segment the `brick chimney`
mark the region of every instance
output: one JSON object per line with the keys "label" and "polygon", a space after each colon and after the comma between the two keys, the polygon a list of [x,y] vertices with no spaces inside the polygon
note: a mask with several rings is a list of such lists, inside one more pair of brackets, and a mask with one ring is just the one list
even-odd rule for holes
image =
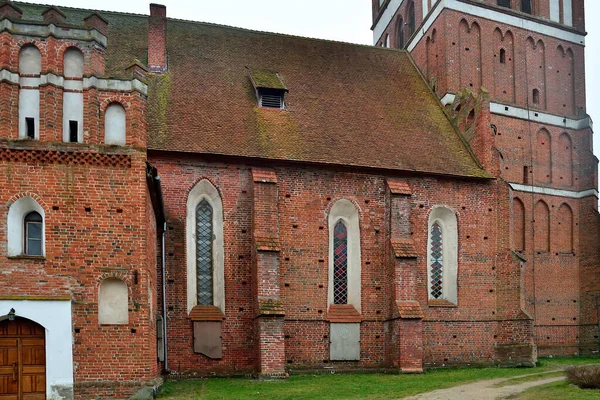
{"label": "brick chimney", "polygon": [[9,0],[0,0],[0,20],[5,18],[13,20],[20,19],[22,15],[22,11],[17,7]]}
{"label": "brick chimney", "polygon": [[167,68],[166,39],[167,26],[166,11],[166,6],[158,4],[150,4],[150,16],[148,22],[148,65],[150,72],[161,73],[165,72]]}

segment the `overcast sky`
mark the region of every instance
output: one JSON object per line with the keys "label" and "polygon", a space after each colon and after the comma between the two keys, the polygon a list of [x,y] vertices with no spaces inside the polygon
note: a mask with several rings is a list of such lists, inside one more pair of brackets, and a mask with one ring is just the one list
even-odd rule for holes
{"label": "overcast sky", "polygon": [[[225,1],[205,0],[152,0],[167,6],[167,13],[169,17],[222,24],[260,30],[365,44],[372,44],[371,19],[371,0],[229,0]],[[587,111],[596,122],[600,124],[600,80],[600,26],[592,22],[600,16],[600,0],[585,0],[588,35],[586,39]],[[96,0],[53,0],[44,4],[136,13],[141,14],[148,14],[150,0],[104,0],[100,2]],[[600,135],[595,135],[595,154],[600,154]]]}

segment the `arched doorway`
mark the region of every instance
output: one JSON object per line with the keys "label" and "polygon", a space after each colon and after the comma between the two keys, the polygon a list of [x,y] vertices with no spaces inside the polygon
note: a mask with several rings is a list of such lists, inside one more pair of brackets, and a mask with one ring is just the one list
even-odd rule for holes
{"label": "arched doorway", "polygon": [[17,317],[14,321],[6,320],[0,322],[0,400],[46,400],[46,363],[45,340],[45,330],[41,325],[26,319]]}

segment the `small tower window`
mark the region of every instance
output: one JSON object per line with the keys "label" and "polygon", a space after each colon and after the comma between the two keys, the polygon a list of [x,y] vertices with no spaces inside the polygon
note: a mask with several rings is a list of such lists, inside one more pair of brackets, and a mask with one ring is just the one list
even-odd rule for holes
{"label": "small tower window", "polygon": [[532,7],[531,0],[521,0],[521,10],[522,12],[531,14],[532,12]]}
{"label": "small tower window", "polygon": [[500,6],[504,7],[511,8],[511,0],[498,0],[497,4]]}
{"label": "small tower window", "polygon": [[25,236],[24,240],[25,254],[29,256],[42,256],[43,254],[42,248],[43,226],[43,219],[39,213],[34,211],[27,214],[24,220],[24,226]]}
{"label": "small tower window", "polygon": [[501,64],[505,64],[506,62],[506,53],[505,49],[500,49],[500,51],[499,60]]}
{"label": "small tower window", "polygon": [[77,143],[78,141],[78,121],[70,120],[69,123],[69,142],[73,143]]}
{"label": "small tower window", "polygon": [[537,89],[533,89],[532,96],[533,100],[533,104],[538,105],[539,105],[540,102],[539,97],[539,90]]}
{"label": "small tower window", "polygon": [[26,134],[27,138],[31,139],[35,139],[35,118],[29,117],[25,117],[26,123]]}
{"label": "small tower window", "polygon": [[250,71],[249,75],[256,92],[259,107],[264,108],[281,109],[285,109],[285,101],[284,97],[286,92],[289,91],[281,79],[279,73],[267,70],[258,69]]}

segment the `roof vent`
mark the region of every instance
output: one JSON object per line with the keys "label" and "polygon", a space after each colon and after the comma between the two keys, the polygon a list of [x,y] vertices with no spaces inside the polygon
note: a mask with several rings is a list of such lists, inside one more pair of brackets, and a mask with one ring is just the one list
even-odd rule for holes
{"label": "roof vent", "polygon": [[264,89],[258,89],[259,101],[259,107],[283,109],[284,107],[283,91],[276,91]]}
{"label": "roof vent", "polygon": [[272,71],[257,69],[249,72],[250,79],[255,89],[259,107],[278,109],[285,109],[284,95],[289,91],[282,81],[278,73]]}

